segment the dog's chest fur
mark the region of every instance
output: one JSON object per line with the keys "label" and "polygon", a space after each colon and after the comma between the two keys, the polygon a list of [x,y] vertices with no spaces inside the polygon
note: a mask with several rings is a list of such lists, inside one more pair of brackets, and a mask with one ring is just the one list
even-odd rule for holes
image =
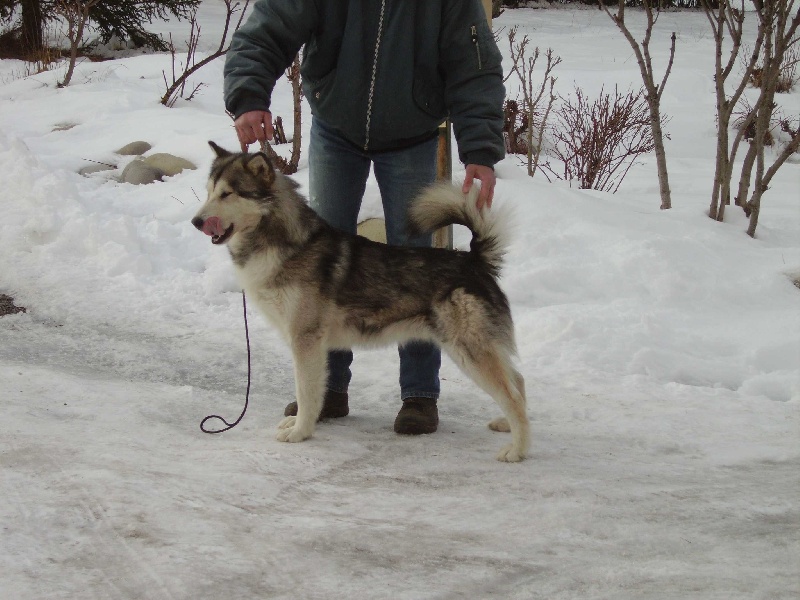
{"label": "dog's chest fur", "polygon": [[297,309],[297,293],[296,288],[284,286],[279,287],[275,286],[275,281],[282,269],[284,262],[280,255],[280,251],[273,248],[250,255],[244,263],[235,265],[236,276],[241,286],[271,323],[287,338],[289,334],[288,324],[293,319]]}

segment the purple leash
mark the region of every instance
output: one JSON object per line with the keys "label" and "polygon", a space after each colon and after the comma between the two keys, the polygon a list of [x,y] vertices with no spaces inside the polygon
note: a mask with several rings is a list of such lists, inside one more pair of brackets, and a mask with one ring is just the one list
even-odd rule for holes
{"label": "purple leash", "polygon": [[[246,412],[248,406],[251,383],[251,354],[247,314],[246,299],[243,289],[242,294],[242,299],[246,339],[247,345],[247,355],[248,375],[246,395],[244,407],[239,417],[232,424],[227,422],[224,418],[218,415],[210,415],[205,417],[200,424],[200,428],[204,433],[213,434],[221,433],[229,430],[236,426],[243,418]],[[205,424],[209,419],[218,419],[226,425],[223,429],[213,430],[206,429]]]}

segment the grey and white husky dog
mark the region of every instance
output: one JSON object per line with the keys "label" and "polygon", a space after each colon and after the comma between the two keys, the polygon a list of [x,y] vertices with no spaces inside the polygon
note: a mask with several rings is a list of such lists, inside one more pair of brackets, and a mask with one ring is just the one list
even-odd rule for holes
{"label": "grey and white husky dog", "polygon": [[425,190],[410,208],[410,221],[417,232],[429,232],[449,224],[463,224],[473,233],[469,252],[429,248],[392,247],[335,230],[316,215],[297,190],[298,184],[276,171],[264,153],[231,153],[210,141],[216,156],[210,171],[207,200],[192,221],[195,227],[211,237],[212,244],[227,244],[241,286],[291,346],[295,368],[297,415],[281,420],[277,440],[300,443],[313,434],[325,393],[327,350],[401,343],[411,340],[428,340],[440,345],[472,380],[495,399],[505,415],[489,424],[492,429],[511,432],[512,440],[497,456],[499,461],[522,461],[530,444],[524,379],[511,363],[516,350],[508,300],[496,282],[505,248],[502,211],[477,211],[474,192],[469,198],[451,184],[437,184]]}

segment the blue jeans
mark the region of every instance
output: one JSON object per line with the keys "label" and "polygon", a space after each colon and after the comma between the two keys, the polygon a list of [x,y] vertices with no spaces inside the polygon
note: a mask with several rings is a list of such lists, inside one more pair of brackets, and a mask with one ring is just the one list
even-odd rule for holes
{"label": "blue jeans", "polygon": [[[409,237],[406,230],[408,208],[411,200],[425,187],[436,180],[436,138],[402,150],[376,153],[364,152],[343,139],[333,130],[314,118],[312,124],[309,149],[310,189],[310,204],[317,214],[335,228],[350,233],[356,233],[359,212],[371,164],[381,193],[388,244],[400,246],[431,246],[432,236]],[[411,341],[399,347],[401,400],[413,397],[438,398],[440,389],[439,374],[441,355],[439,348],[429,342]],[[346,393],[351,379],[352,350],[335,350],[328,354],[328,389]]]}

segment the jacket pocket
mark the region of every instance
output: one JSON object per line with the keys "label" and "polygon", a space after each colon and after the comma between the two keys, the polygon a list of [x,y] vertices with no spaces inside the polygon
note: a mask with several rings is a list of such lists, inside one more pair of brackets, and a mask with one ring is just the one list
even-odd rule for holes
{"label": "jacket pocket", "polygon": [[479,71],[489,68],[493,68],[500,64],[502,58],[499,52],[492,32],[485,22],[471,25],[469,29],[469,38],[472,46],[474,57],[474,63]]}
{"label": "jacket pocket", "polygon": [[420,76],[416,76],[413,83],[413,99],[418,108],[430,116],[438,119],[446,117],[446,109],[444,99],[444,92],[443,87],[436,86]]}
{"label": "jacket pocket", "polygon": [[477,30],[477,26],[472,25],[470,31],[470,38],[472,43],[475,50],[476,57],[477,61],[478,70],[483,70],[483,65],[481,51],[481,46],[478,37]]}
{"label": "jacket pocket", "polygon": [[311,105],[319,106],[325,103],[328,98],[333,87],[337,71],[335,68],[320,79],[313,79],[303,78],[303,90],[307,99]]}

